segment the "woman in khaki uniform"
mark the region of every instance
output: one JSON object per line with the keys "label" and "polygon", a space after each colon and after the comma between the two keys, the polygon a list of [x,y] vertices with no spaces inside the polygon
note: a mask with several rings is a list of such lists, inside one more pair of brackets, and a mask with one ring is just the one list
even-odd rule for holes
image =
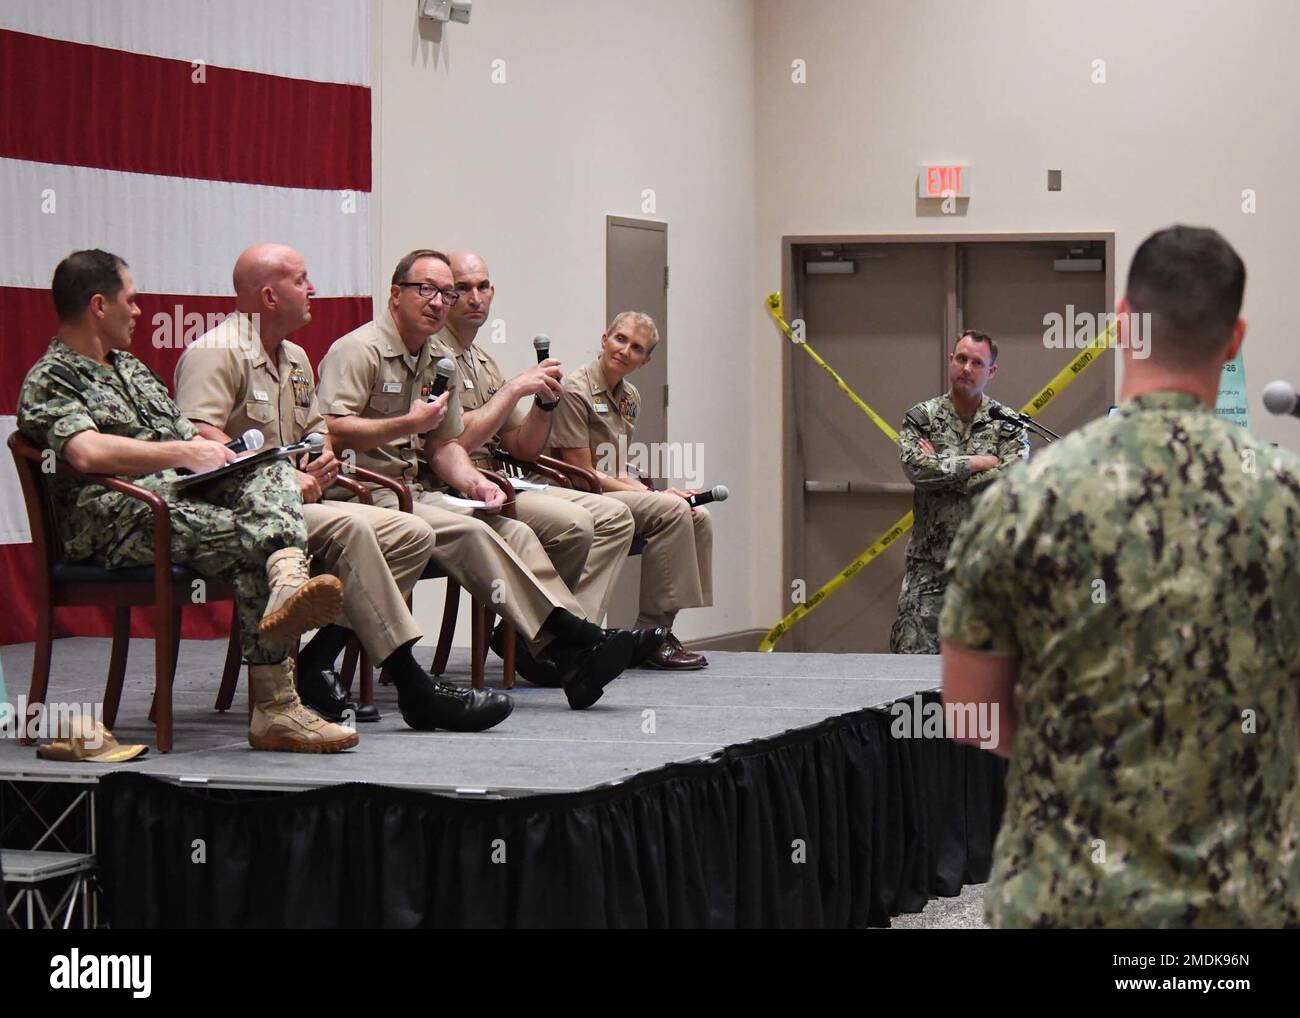
{"label": "woman in khaki uniform", "polygon": [[[706,509],[692,509],[686,499],[694,493],[677,490],[655,491],[629,471],[626,463],[610,464],[610,450],[626,449],[631,441],[641,403],[639,392],[625,377],[648,360],[659,337],[653,318],[638,312],[624,312],[617,315],[601,339],[600,357],[567,375],[550,433],[554,456],[597,473],[604,494],[624,503],[632,512],[637,536],[643,539],[639,618],[636,627],[672,627],[679,609],[712,605],[711,521]],[[644,664],[649,667],[677,670],[700,669],[708,664],[704,656],[686,651],[672,634]]]}

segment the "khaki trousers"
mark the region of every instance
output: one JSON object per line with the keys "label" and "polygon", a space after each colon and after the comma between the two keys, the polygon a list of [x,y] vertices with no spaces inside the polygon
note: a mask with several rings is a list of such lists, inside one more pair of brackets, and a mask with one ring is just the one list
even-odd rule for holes
{"label": "khaki trousers", "polygon": [[434,534],[426,523],[409,515],[388,509],[351,502],[324,501],[302,506],[308,533],[308,548],[316,570],[336,574],[344,584],[343,608],[338,623],[354,631],[373,662],[383,662],[399,647],[420,637],[420,632],[407,607],[407,597],[425,567],[435,545]]}
{"label": "khaki trousers", "polygon": [[610,498],[551,485],[545,492],[521,492],[516,495],[516,517],[535,534],[560,576],[582,608],[581,616],[597,624],[604,618],[616,579],[627,558],[635,527],[633,516],[627,506]]}
{"label": "khaki trousers", "polygon": [[[532,531],[526,525],[494,514],[476,514],[471,510],[449,507],[440,494],[412,484],[413,513],[432,528],[436,541],[431,559],[473,596],[507,619],[536,655],[550,638],[540,633],[543,623],[558,606],[580,616],[582,609],[558,575]],[[376,505],[397,508],[397,496],[388,488],[376,487],[371,493]]]}
{"label": "khaki trousers", "polygon": [[636,535],[646,541],[642,556],[638,627],[671,626],[679,609],[712,605],[712,542],[711,519],[706,509],[697,509],[693,517],[690,506],[681,497],[661,492],[616,492],[608,492],[605,497],[620,501],[630,509],[634,520]]}

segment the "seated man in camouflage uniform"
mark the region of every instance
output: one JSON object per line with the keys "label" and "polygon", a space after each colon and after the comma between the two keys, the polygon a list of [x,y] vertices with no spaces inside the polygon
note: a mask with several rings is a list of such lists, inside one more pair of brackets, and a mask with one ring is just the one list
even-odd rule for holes
{"label": "seated man in camouflage uniform", "polygon": [[[172,487],[180,469],[199,472],[219,467],[236,458],[224,445],[202,438],[171,400],[164,385],[149,368],[126,351],[140,310],[127,264],[115,255],[94,250],[75,252],[57,266],[51,288],[61,327],[44,355],[28,373],[20,394],[18,425],[25,436],[83,473],[121,475],[163,497],[170,511],[173,561],[233,585],[255,704],[247,737],[255,749],[301,752],[335,752],[357,745],[356,732],[326,721],[301,704],[295,691],[289,651],[303,632],[328,622],[342,607],[343,584],[334,576],[309,577],[301,496],[290,465],[280,459],[206,485],[201,497],[178,494]],[[49,483],[66,558],[116,569],[153,564],[153,516],[147,504],[94,484],[55,474]]]}
{"label": "seated man in camouflage uniform", "polygon": [[914,486],[914,524],[906,549],[906,571],[899,597],[897,618],[891,630],[890,647],[892,653],[933,654],[939,653],[937,629],[945,588],[944,567],[955,532],[970,512],[975,496],[1010,466],[1029,457],[1028,438],[1022,425],[994,419],[989,411],[1002,405],[983,394],[996,372],[997,345],[988,334],[969,329],[960,336],[949,361],[950,391],[908,409],[899,433],[900,458],[905,474]]}
{"label": "seated man in camouflage uniform", "polygon": [[[993,926],[1044,927],[1296,926],[1300,921],[1300,739],[1297,734],[1297,688],[1300,683],[1300,457],[1271,446],[1213,413],[1223,366],[1242,348],[1245,266],[1225,240],[1213,230],[1176,227],[1154,234],[1135,251],[1119,312],[1125,377],[1118,414],[1096,420],[1046,449],[983,496],[955,541],[941,624],[944,698],[962,717],[979,710],[997,721],[996,734],[954,733],[1011,759],[1005,809],[985,898]],[[1145,345],[1131,341],[1129,313],[1150,314]]]}

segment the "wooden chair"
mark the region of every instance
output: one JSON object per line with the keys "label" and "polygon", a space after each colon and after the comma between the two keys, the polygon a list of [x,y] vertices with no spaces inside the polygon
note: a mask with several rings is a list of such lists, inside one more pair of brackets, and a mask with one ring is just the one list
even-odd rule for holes
{"label": "wooden chair", "polygon": [[[155,687],[150,719],[155,723],[157,750],[169,753],[173,744],[172,689],[179,650],[182,607],[191,603],[190,592],[199,573],[171,562],[170,509],[159,495],[116,477],[82,474],[60,460],[49,460],[17,430],[7,439],[21,484],[32,536],[34,564],[33,592],[37,610],[37,630],[29,703],[44,703],[47,694],[52,654],[54,608],[62,606],[112,606],[115,611],[112,648],[104,702],[104,724],[111,729],[116,723],[129,647],[131,606],[153,605],[155,612]],[[65,562],[57,524],[45,479],[45,464],[52,461],[55,474],[99,485],[148,504],[154,519],[154,565],[114,570],[90,564]],[[241,664],[239,627],[237,617],[231,630],[222,684],[236,680]],[[205,579],[208,602],[234,599],[233,590],[225,584]]]}

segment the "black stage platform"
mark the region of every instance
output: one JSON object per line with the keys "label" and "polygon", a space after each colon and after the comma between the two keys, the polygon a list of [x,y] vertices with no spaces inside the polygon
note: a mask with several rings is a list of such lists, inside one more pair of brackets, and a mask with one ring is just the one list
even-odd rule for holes
{"label": "black stage platform", "polygon": [[[35,785],[94,782],[97,845],[108,915],[114,925],[363,926],[601,926],[878,925],[985,876],[1001,799],[1001,765],[990,756],[939,740],[892,739],[883,705],[938,685],[937,657],[710,653],[710,668],[696,673],[629,672],[611,685],[602,701],[586,713],[569,711],[561,692],[518,684],[514,714],[494,731],[477,735],[411,732],[397,715],[394,690],[377,686],[383,722],[360,726],[360,747],[336,756],[257,753],[245,744],[245,688],[227,715],[212,710],[225,644],[193,641],[183,645],[175,690],[175,751],[157,755],[148,721],[152,645],[134,640],[116,737],[151,744],[149,755],[121,765],[50,764],[14,740],[0,740],[0,780]],[[56,702],[98,702],[108,664],[108,640],[68,639],[56,642],[49,699]],[[11,700],[26,690],[30,645],[1,649]],[[453,654],[448,680],[468,682],[467,654]],[[197,838],[207,861],[191,860]]]}

